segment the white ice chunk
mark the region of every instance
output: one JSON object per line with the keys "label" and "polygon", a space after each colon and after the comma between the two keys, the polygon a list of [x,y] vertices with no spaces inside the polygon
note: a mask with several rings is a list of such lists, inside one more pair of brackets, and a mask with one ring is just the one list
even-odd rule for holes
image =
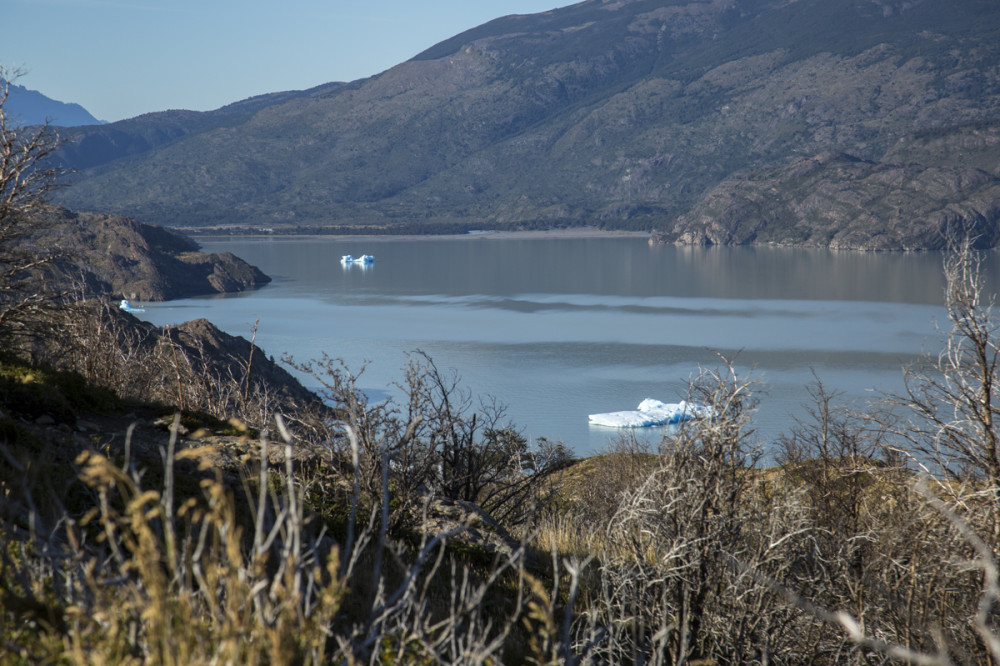
{"label": "white ice chunk", "polygon": [[589,420],[592,425],[620,428],[648,427],[671,424],[710,416],[712,412],[711,408],[684,401],[677,403],[664,403],[655,399],[647,398],[640,403],[636,410],[621,411],[589,415]]}
{"label": "white ice chunk", "polygon": [[365,254],[359,257],[355,257],[351,255],[343,255],[341,261],[344,264],[369,264],[374,262],[374,256]]}

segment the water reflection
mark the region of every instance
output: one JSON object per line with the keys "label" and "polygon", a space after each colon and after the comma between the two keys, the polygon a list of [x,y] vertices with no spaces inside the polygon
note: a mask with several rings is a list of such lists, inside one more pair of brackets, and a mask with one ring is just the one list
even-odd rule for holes
{"label": "water reflection", "polygon": [[342,259],[341,265],[344,272],[353,271],[368,272],[374,270],[374,263],[348,262],[344,262]]}
{"label": "water reflection", "polygon": [[[343,278],[353,273],[336,269],[343,254],[359,256],[377,245],[380,270],[377,284],[366,285],[379,292],[464,294],[579,293],[642,297],[669,296],[713,298],[869,301],[940,304],[943,287],[940,253],[883,254],[777,248],[651,247],[640,238],[511,240],[483,239],[413,240],[265,239],[203,243],[206,249],[233,249],[253,264],[270,267],[271,274],[307,284],[326,284],[330,289],[357,287]],[[990,280],[999,277],[995,260],[987,262]]]}

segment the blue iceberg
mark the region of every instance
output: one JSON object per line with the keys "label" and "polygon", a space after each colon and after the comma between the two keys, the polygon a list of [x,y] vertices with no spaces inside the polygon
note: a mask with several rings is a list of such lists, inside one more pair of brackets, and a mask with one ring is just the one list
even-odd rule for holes
{"label": "blue iceberg", "polygon": [[647,398],[640,403],[636,410],[621,411],[589,415],[589,421],[591,425],[619,428],[631,428],[667,425],[711,416],[712,408],[682,401],[678,403],[666,403],[653,399]]}
{"label": "blue iceberg", "polygon": [[119,306],[121,310],[128,312],[137,313],[141,313],[146,311],[142,308],[137,308],[133,307],[127,299],[122,299]]}
{"label": "blue iceberg", "polygon": [[355,257],[349,254],[342,256],[341,263],[345,265],[356,264],[370,264],[374,262],[374,256],[372,255],[364,254],[359,257]]}

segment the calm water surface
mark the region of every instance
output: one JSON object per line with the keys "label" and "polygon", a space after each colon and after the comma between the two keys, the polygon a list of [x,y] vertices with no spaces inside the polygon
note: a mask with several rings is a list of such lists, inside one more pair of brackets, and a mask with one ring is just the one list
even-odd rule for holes
{"label": "calm water surface", "polygon": [[[258,319],[257,343],[275,358],[287,353],[300,361],[319,357],[323,351],[357,369],[370,362],[359,383],[374,395],[394,394],[409,352],[422,349],[443,369],[458,371],[464,386],[475,394],[493,396],[508,406],[508,418],[528,436],[562,440],[582,456],[600,450],[617,431],[588,426],[588,413],[632,409],[647,396],[672,403],[685,397],[687,382],[701,366],[716,367],[715,350],[737,358],[737,367],[763,382],[756,429],[766,441],[787,430],[803,412],[805,390],[814,370],[828,388],[843,392],[845,400],[863,400],[901,388],[901,366],[940,346],[936,324],[943,326],[941,256],[937,253],[896,255],[760,248],[650,248],[644,238],[528,239],[482,237],[391,240],[310,238],[213,240],[202,243],[206,252],[232,251],[275,278],[269,286],[248,294],[146,304],[145,319],[164,326],[204,316],[229,333],[248,337]],[[341,266],[340,255],[367,253],[377,257],[372,267]],[[990,284],[1000,284],[993,255],[988,264]]]}

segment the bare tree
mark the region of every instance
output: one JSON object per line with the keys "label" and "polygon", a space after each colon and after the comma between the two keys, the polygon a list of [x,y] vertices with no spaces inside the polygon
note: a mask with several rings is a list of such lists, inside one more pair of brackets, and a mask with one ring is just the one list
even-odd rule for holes
{"label": "bare tree", "polygon": [[46,124],[38,127],[22,128],[15,126],[6,110],[10,80],[18,74],[0,67],[0,333],[10,333],[54,301],[56,296],[41,277],[40,271],[62,255],[61,251],[43,247],[38,234],[46,226],[46,217],[41,211],[60,171],[48,161],[59,146],[59,136]]}
{"label": "bare tree", "polygon": [[991,533],[994,540],[1000,537],[1000,376],[997,371],[1000,360],[1000,328],[993,314],[995,294],[988,293],[981,266],[982,256],[972,248],[971,240],[964,240],[945,256],[944,269],[946,283],[945,304],[951,329],[947,331],[943,349],[935,358],[928,358],[916,367],[905,369],[905,392],[897,401],[914,416],[901,432],[920,463],[933,466],[932,473],[943,474],[957,482],[976,480],[984,484],[983,490],[991,496]]}
{"label": "bare tree", "polygon": [[[997,390],[998,332],[978,255],[969,241],[957,244],[945,257],[947,329],[942,352],[904,370],[905,393],[891,398],[893,414],[870,407],[864,418],[841,408],[818,380],[811,390],[815,403],[810,417],[784,439],[787,479],[801,489],[800,497],[809,514],[808,530],[814,549],[782,576],[772,578],[772,588],[810,617],[840,632],[822,631],[817,623],[808,624],[813,656],[842,663],[991,664],[998,663],[998,596],[996,582],[1000,485],[1000,461],[997,450]],[[751,575],[767,581],[768,570],[750,568]],[[915,485],[913,470],[920,471],[928,481]]]}
{"label": "bare tree", "polygon": [[418,352],[412,357],[407,373],[407,390],[412,402],[416,397],[422,416],[422,434],[426,439],[426,449],[436,468],[435,490],[444,499],[476,504],[501,523],[513,525],[524,521],[531,513],[534,495],[541,480],[558,467],[562,459],[553,450],[540,456],[529,450],[527,439],[505,420],[506,408],[494,399],[480,398],[477,410],[471,392],[462,389],[457,373],[444,374],[426,353]]}

